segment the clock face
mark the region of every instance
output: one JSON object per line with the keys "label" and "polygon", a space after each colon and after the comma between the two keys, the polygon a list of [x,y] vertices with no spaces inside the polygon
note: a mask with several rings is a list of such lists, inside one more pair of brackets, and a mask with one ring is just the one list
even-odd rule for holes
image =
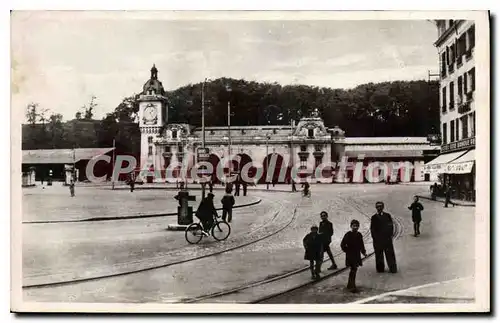
{"label": "clock face", "polygon": [[158,113],[156,105],[150,104],[144,109],[144,119],[145,123],[149,124],[153,124],[156,123],[157,119],[157,115]]}

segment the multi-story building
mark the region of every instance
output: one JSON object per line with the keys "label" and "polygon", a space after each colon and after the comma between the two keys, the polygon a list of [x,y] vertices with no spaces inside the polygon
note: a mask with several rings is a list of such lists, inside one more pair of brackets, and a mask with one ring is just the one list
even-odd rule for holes
{"label": "multi-story building", "polygon": [[439,173],[443,184],[452,187],[456,198],[474,199],[475,193],[475,137],[476,127],[475,104],[475,64],[474,59],[475,37],[475,26],[474,21],[458,20],[435,20],[438,31],[438,38],[435,44],[439,55],[440,75],[440,101],[441,111],[440,115],[442,144],[440,156],[426,165],[425,172],[432,173]]}
{"label": "multi-story building", "polygon": [[[430,138],[425,137],[357,138],[346,138],[344,131],[338,127],[327,128],[317,111],[289,125],[270,125],[211,127],[205,127],[205,134],[201,128],[186,124],[169,122],[167,106],[168,102],[162,85],[157,76],[158,70],[153,66],[150,79],[144,84],[142,92],[139,97],[139,125],[141,132],[141,168],[160,172],[161,176],[154,178],[155,182],[176,180],[180,174],[173,172],[174,178],[164,172],[173,165],[184,164],[188,169],[197,163],[199,148],[205,148],[204,157],[216,169],[221,161],[229,155],[236,155],[240,157],[239,162],[224,166],[223,173],[241,172],[246,164],[261,165],[264,173],[260,178],[261,183],[265,180],[280,181],[280,174],[283,173],[285,182],[289,182],[292,166],[309,176],[315,182],[333,182],[332,177],[339,168],[330,164],[338,165],[343,161],[351,162],[359,166],[346,169],[342,182],[366,182],[366,172],[379,171],[369,167],[377,162],[386,165],[396,163],[407,162],[412,165],[411,169],[401,169],[398,180],[409,181],[420,181],[425,179],[423,172],[424,164],[439,154],[440,147]],[[268,168],[275,175],[266,176]],[[313,171],[321,168],[323,172],[319,173]],[[215,182],[219,179],[212,173]],[[394,167],[386,172],[394,171]],[[181,178],[189,181],[191,178]],[[355,175],[362,172],[361,176]]]}

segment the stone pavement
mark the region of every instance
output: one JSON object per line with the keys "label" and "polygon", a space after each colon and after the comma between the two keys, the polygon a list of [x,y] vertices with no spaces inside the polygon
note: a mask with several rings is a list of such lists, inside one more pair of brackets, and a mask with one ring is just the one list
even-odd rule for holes
{"label": "stone pavement", "polygon": [[[61,185],[44,187],[26,188],[22,190],[22,210],[23,222],[77,221],[86,220],[94,218],[107,218],[162,214],[173,214],[177,213],[178,202],[173,197],[179,192],[175,190],[136,190],[132,192],[122,189],[113,190],[94,187],[77,187],[75,197],[70,197],[69,189]],[[250,195],[236,197],[236,205],[244,205],[258,202],[260,198]],[[196,201],[190,202],[194,211],[201,200],[201,191],[193,190],[189,193],[196,196]],[[216,208],[221,207],[220,200],[224,192],[217,191],[214,201]]]}
{"label": "stone pavement", "polygon": [[[136,261],[142,266],[183,257],[197,255],[204,252],[232,246],[264,236],[293,220],[284,230],[273,236],[242,248],[210,257],[168,267],[117,277],[53,288],[27,289],[23,292],[24,300],[100,302],[173,302],[234,288],[303,267],[308,264],[303,259],[302,239],[312,224],[318,223],[320,210],[327,210],[334,225],[335,233],[332,248],[338,254],[340,240],[349,227],[349,222],[353,218],[360,220],[363,232],[367,230],[369,223],[368,216],[372,214],[375,201],[382,200],[386,202],[386,210],[396,216],[403,218],[406,239],[416,246],[409,247],[414,263],[404,260],[408,255],[398,243],[396,247],[401,273],[393,276],[376,277],[364,276],[374,264],[369,259],[359,273],[359,282],[365,291],[371,289],[371,294],[366,292],[360,296],[367,297],[410,283],[419,284],[448,275],[458,275],[457,265],[468,253],[461,253],[447,245],[429,245],[424,242],[442,228],[428,228],[434,217],[440,217],[442,222],[437,224],[449,227],[451,231],[437,232],[444,243],[450,235],[456,234],[449,221],[458,215],[451,215],[452,208],[435,214],[432,206],[425,204],[423,234],[420,238],[409,237],[411,217],[406,207],[419,188],[411,186],[350,184],[346,185],[313,185],[311,199],[301,197],[300,193],[294,194],[278,192],[261,193],[264,200],[260,205],[242,209],[249,212],[248,216],[263,222],[248,227],[240,226],[234,236],[222,244],[206,239],[207,246],[187,246],[182,233],[174,232],[170,239],[152,223],[150,230],[145,219],[125,221],[123,226],[105,227],[100,231],[93,227],[81,226],[79,235],[70,231],[43,249],[36,252],[38,259],[27,257],[26,262],[31,261],[31,275],[24,280],[41,281],[36,275],[44,273],[37,268],[42,261],[46,273],[44,279],[52,279],[62,272],[65,278],[71,278],[74,273],[81,276],[83,267],[100,268],[101,272],[114,272],[117,263],[120,271],[126,271],[137,268]],[[355,300],[342,291],[346,278],[341,275],[341,282],[331,285],[337,278],[328,279],[314,286],[327,286],[327,291],[312,293],[320,297],[313,302],[324,302],[330,297],[336,296],[336,302],[343,303]],[[446,255],[449,250],[453,261],[447,266],[434,266],[421,255],[430,252],[429,261],[438,254]],[[258,208],[268,205],[267,201],[281,204],[279,215],[268,223],[265,219],[270,212]],[[250,292],[241,293],[244,297],[235,295],[222,301],[241,302],[252,301],[256,296]],[[73,262],[72,256],[76,253],[77,264],[64,271],[58,269]],[[40,241],[55,234],[58,224],[43,236]],[[302,302],[288,294],[284,302]],[[310,280],[308,272],[300,278],[299,284]],[[470,274],[470,267],[462,266],[463,274]],[[469,217],[467,213],[462,216],[464,225],[471,225],[466,221]],[[273,290],[269,289],[257,295],[273,294]],[[293,217],[293,208],[298,207],[295,220]],[[173,249],[164,251],[157,249],[169,246]],[[337,261],[340,266],[344,264],[340,256]],[[119,260],[113,257],[119,253]]]}
{"label": "stone pavement", "polygon": [[[23,285],[41,284],[113,274],[156,266],[209,252],[214,239],[202,241],[201,246],[189,246],[184,237],[184,232],[172,232],[166,231],[167,225],[177,221],[175,217],[156,217],[121,220],[117,221],[28,224],[23,224]],[[233,215],[231,239],[237,240],[260,228],[273,220],[274,216],[280,205],[270,200],[256,205],[235,209]],[[255,214],[261,215],[256,218]]]}
{"label": "stone pavement", "polygon": [[[369,297],[386,294],[385,298],[376,299],[372,302],[411,302],[473,302],[475,286],[473,277],[475,270],[475,240],[474,235],[475,219],[474,214],[475,208],[467,207],[443,208],[442,204],[429,201],[422,201],[424,208],[421,229],[422,234],[418,237],[414,237],[410,213],[405,208],[409,203],[411,196],[406,200],[399,198],[393,198],[389,195],[385,198],[367,195],[363,199],[364,208],[368,213],[376,198],[386,201],[386,209],[394,216],[401,217],[404,227],[404,235],[394,242],[399,272],[395,274],[385,273],[377,273],[375,269],[374,258],[369,258],[358,271],[357,284],[360,289],[360,294],[352,294],[345,291],[348,273],[344,273],[336,277],[330,278],[308,287],[271,299],[266,303],[346,303],[358,301]],[[403,293],[394,296],[386,293],[428,284],[440,283],[447,282],[447,284],[438,284],[412,290],[411,296]]]}

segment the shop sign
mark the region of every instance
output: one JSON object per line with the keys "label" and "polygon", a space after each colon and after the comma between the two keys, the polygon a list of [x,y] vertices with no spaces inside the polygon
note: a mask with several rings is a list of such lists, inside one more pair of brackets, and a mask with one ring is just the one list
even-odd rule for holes
{"label": "shop sign", "polygon": [[441,153],[449,152],[459,150],[463,150],[473,148],[475,147],[475,137],[471,137],[473,138],[469,138],[459,141],[448,144],[442,145],[441,149]]}
{"label": "shop sign", "polygon": [[456,163],[451,163],[446,165],[446,169],[445,173],[450,174],[466,174],[471,172],[474,164],[474,161],[468,161],[470,162]]}

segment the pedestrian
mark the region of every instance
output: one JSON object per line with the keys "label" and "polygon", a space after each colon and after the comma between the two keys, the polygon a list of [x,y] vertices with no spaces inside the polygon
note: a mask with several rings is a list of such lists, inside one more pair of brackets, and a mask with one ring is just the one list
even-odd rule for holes
{"label": "pedestrian", "polygon": [[247,188],[248,184],[244,179],[242,182],[243,192],[243,196],[247,196]]}
{"label": "pedestrian", "polygon": [[131,175],[130,178],[129,182],[130,188],[130,192],[133,192],[134,190],[135,184],[135,180],[133,175]]}
{"label": "pedestrian", "polygon": [[297,191],[294,179],[292,177],[291,181],[292,187],[292,192],[297,192]]}
{"label": "pedestrian", "polygon": [[348,231],[344,236],[341,242],[341,248],[346,254],[346,267],[350,268],[350,269],[347,287],[348,290],[354,293],[358,292],[355,280],[358,267],[362,266],[361,254],[366,257],[366,251],[361,233],[358,232],[360,224],[359,221],[354,219],[350,224],[351,231]]}
{"label": "pedestrian", "polygon": [[394,226],[392,218],[390,214],[383,211],[384,209],[384,203],[379,201],[380,202],[376,202],[376,207],[377,213],[372,216],[370,228],[375,254],[376,268],[377,272],[384,272],[384,254],[387,261],[387,264],[391,273],[397,273],[397,267],[393,243]]}
{"label": "pedestrian", "polygon": [[70,183],[69,187],[70,191],[71,197],[74,197],[75,195],[75,184],[73,180],[71,180]]}
{"label": "pedestrian", "polygon": [[239,196],[240,194],[240,186],[241,184],[240,177],[238,176],[235,183],[235,195],[233,196]]}
{"label": "pedestrian", "polygon": [[310,184],[306,181],[303,185],[304,189],[303,187],[303,196],[309,197],[311,196],[310,189]]}
{"label": "pedestrian", "polygon": [[328,269],[330,270],[334,270],[338,268],[334,259],[330,246],[334,232],[332,223],[328,219],[328,214],[325,210],[320,213],[321,221],[319,227],[319,233],[322,238],[324,252],[326,252],[331,260],[332,264]]}
{"label": "pedestrian", "polygon": [[309,260],[310,271],[313,279],[320,279],[321,266],[323,259],[323,248],[322,239],[318,233],[318,226],[314,225],[310,229],[311,231],[303,238],[303,243],[305,250],[304,260]]}
{"label": "pedestrian", "polygon": [[444,207],[448,208],[448,204],[452,204],[454,208],[455,204],[455,203],[452,202],[451,199],[452,190],[450,186],[447,186],[445,189],[445,205]]}
{"label": "pedestrian", "polygon": [[227,221],[229,224],[232,220],[232,210],[235,203],[235,199],[231,192],[232,191],[230,187],[226,187],[226,193],[221,200],[222,206],[223,206],[223,210],[222,217],[223,221],[226,221],[226,217],[227,217]]}
{"label": "pedestrian", "polygon": [[421,217],[421,213],[424,209],[423,205],[419,202],[419,200],[418,196],[414,196],[414,202],[407,208],[412,211],[412,219],[414,226],[414,236],[416,237],[421,234],[420,233],[420,223],[422,219]]}
{"label": "pedestrian", "polygon": [[204,234],[208,236],[211,228],[214,222],[214,220],[218,215],[213,202],[214,195],[213,193],[209,193],[206,198],[201,201],[195,214],[196,217],[199,218],[202,224]]}
{"label": "pedestrian", "polygon": [[208,181],[209,189],[209,193],[212,193],[213,191],[213,181],[211,178],[209,182]]}

